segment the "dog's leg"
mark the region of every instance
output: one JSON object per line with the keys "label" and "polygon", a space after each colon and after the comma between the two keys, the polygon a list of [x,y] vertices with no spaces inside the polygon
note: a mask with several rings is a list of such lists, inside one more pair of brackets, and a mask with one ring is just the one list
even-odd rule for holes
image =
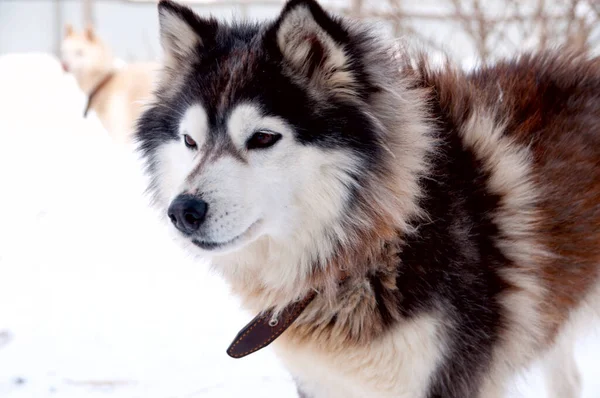
{"label": "dog's leg", "polygon": [[579,371],[574,356],[574,340],[572,336],[567,333],[563,333],[557,340],[545,359],[544,364],[544,368],[546,375],[546,382],[549,394],[549,398],[579,398],[581,395],[581,383]]}

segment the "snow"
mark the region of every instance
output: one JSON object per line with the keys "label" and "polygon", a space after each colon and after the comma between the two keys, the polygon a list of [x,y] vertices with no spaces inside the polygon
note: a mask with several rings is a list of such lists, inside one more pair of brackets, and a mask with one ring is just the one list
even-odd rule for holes
{"label": "snow", "polygon": [[[253,315],[242,311],[237,300],[231,296],[225,283],[209,272],[207,264],[189,259],[171,239],[142,194],[144,184],[136,158],[127,150],[113,145],[93,114],[85,120],[82,116],[85,100],[70,77],[63,74],[56,59],[44,53],[0,56],[0,179],[2,186],[0,217],[0,397],[15,398],[77,397],[142,398],[250,397],[297,397],[292,381],[269,348],[238,361],[230,358],[224,353],[233,336]],[[593,334],[579,343],[577,354],[584,373],[585,398],[600,397],[600,381],[596,376],[600,351],[600,338]],[[538,367],[519,381],[511,396],[536,397],[546,396]]]}

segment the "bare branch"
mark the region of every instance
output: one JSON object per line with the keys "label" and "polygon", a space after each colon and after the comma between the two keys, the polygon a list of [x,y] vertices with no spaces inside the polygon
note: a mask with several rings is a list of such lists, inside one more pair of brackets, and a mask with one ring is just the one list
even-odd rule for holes
{"label": "bare branch", "polygon": [[388,21],[393,29],[395,36],[408,35],[416,37],[425,44],[435,49],[444,48],[437,36],[427,33],[415,28],[415,21],[433,21],[455,27],[467,37],[473,46],[473,50],[483,62],[504,52],[517,52],[522,50],[524,44],[532,45],[541,50],[556,44],[566,44],[571,47],[589,51],[600,48],[600,0],[563,0],[560,8],[556,3],[545,0],[503,0],[503,11],[493,16],[486,13],[486,0],[444,0],[450,8],[447,12],[425,11],[417,6],[409,7],[401,0],[387,0],[389,7],[387,11],[382,11],[369,7],[373,3],[362,0],[352,0],[352,7],[341,10],[358,17]]}
{"label": "bare branch", "polygon": [[487,47],[488,37],[490,32],[489,29],[490,25],[487,22],[484,14],[481,8],[480,0],[473,0],[474,16],[477,28],[477,34],[478,51],[482,60],[488,59],[489,55],[489,51]]}

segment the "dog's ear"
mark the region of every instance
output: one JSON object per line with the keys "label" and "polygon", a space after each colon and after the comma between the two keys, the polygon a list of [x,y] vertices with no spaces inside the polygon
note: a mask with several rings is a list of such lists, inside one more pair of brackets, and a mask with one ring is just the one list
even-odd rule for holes
{"label": "dog's ear", "polygon": [[73,35],[74,33],[74,29],[72,25],[70,24],[66,24],[64,30],[64,37],[69,37]]}
{"label": "dog's ear", "polygon": [[85,36],[88,40],[93,42],[94,41],[96,40],[96,35],[93,26],[90,24],[88,24],[85,29]]}
{"label": "dog's ear", "polygon": [[291,0],[286,5],[271,30],[270,35],[275,42],[285,61],[295,72],[304,76],[310,81],[328,88],[345,92],[351,91],[355,82],[351,68],[351,60],[346,48],[349,41],[349,33],[340,20],[332,17],[315,0]]}
{"label": "dog's ear", "polygon": [[218,25],[214,19],[205,19],[201,18],[188,7],[181,5],[169,0],[160,0],[158,7],[159,13],[160,34],[162,46],[167,56],[167,61],[178,62],[196,52],[211,46],[214,41]]}

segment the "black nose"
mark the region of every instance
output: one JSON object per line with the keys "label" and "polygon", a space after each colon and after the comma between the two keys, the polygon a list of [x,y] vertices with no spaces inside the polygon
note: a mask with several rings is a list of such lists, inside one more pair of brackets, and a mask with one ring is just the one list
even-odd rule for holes
{"label": "black nose", "polygon": [[208,207],[208,204],[204,201],[191,195],[180,195],[174,199],[168,209],[168,215],[175,227],[185,234],[191,234],[197,231],[205,218]]}

